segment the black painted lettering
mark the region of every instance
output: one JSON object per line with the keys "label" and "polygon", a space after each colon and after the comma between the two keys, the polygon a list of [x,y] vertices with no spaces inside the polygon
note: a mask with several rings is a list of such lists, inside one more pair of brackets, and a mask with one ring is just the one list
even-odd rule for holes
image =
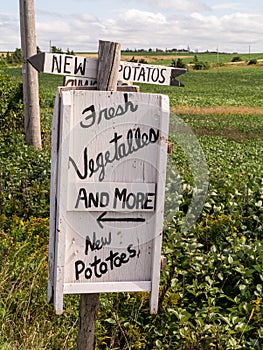
{"label": "black painted lettering", "polygon": [[94,273],[97,278],[100,278],[101,276],[101,274],[99,274],[98,269],[98,265],[101,261],[101,259],[96,256],[95,255],[93,263],[90,264],[91,267],[94,267]]}
{"label": "black painted lettering", "polygon": [[54,72],[61,73],[62,67],[62,57],[60,54],[59,57],[58,57],[54,55],[53,56],[52,63],[52,67],[51,71],[52,73]]}
{"label": "black painted lettering", "polygon": [[96,208],[98,208],[99,204],[99,194],[97,191],[95,195],[94,193],[89,193],[89,196],[88,207],[92,207],[92,206]]}
{"label": "black painted lettering", "polygon": [[[90,159],[88,162],[88,169],[90,172],[89,177],[91,177],[95,171],[95,163],[94,159]],[[98,158],[100,155],[99,153]]]}
{"label": "black painted lettering", "polygon": [[80,280],[79,279],[80,274],[84,271],[85,267],[85,265],[83,261],[79,260],[75,262],[75,274],[76,280]]}
{"label": "black painted lettering", "polygon": [[159,68],[155,68],[154,70],[153,68],[152,76],[151,74],[152,80],[153,82],[157,82],[159,78]]}
{"label": "black painted lettering", "polygon": [[140,70],[140,66],[134,66],[133,69],[134,69],[133,80],[134,81],[138,80],[137,79],[137,75],[136,77],[137,71],[138,70]]}
{"label": "black painted lettering", "polygon": [[99,125],[102,119],[104,119],[102,117],[104,114],[104,117],[107,121],[108,119],[107,112],[107,108],[102,109],[99,113],[98,122]]}
{"label": "black painted lettering", "polygon": [[[108,272],[117,268],[121,268],[122,264],[127,264],[132,258],[136,257],[136,250],[131,243],[127,248],[126,252],[115,252],[111,249],[109,256],[103,261],[102,259],[95,255],[92,262],[89,263],[89,267],[86,267],[85,262],[79,260],[75,262],[75,274],[76,280],[79,280],[82,273],[84,273],[85,279],[90,279],[93,275],[98,279]],[[88,244],[93,247],[94,244]],[[93,240],[97,238],[93,236]]]}
{"label": "black painted lettering", "polygon": [[156,143],[159,138],[159,130],[156,130],[152,128],[150,128],[149,133],[149,139],[150,143]]}
{"label": "black painted lettering", "polygon": [[102,275],[108,272],[108,266],[106,262],[101,262],[100,266],[99,267],[100,272]]}
{"label": "black painted lettering", "polygon": [[151,128],[146,132],[141,133],[141,129],[137,128],[135,131],[131,129],[128,130],[126,142],[118,142],[124,139],[122,135],[115,132],[113,138],[108,142],[114,144],[114,150],[107,150],[105,153],[101,152],[94,158],[88,159],[87,152],[87,147],[84,148],[83,155],[83,170],[80,169],[75,162],[72,157],[69,157],[69,163],[71,163],[79,178],[83,180],[89,177],[93,176],[94,173],[99,173],[99,181],[103,181],[107,165],[114,162],[126,157],[140,149],[145,147],[151,143],[156,143],[159,138],[159,130]]}
{"label": "black painted lettering", "polygon": [[133,102],[131,101],[129,101],[129,97],[127,93],[124,93],[125,109],[125,114],[128,110],[129,108],[131,112],[135,112],[138,108],[138,104],[134,106]]}
{"label": "black painted lettering", "polygon": [[[95,108],[94,105],[92,105],[86,108],[82,111],[82,115],[84,115],[88,112],[90,113],[84,117],[85,120],[80,122],[81,127],[85,128],[89,128],[95,124],[97,117],[97,124],[100,124],[102,120],[110,120],[116,117],[119,117],[124,115],[129,111],[133,113],[138,109],[138,104],[134,106],[133,102],[129,101],[128,99],[128,95],[126,92],[124,95],[124,102],[125,102],[124,106],[120,105],[119,104],[116,108],[114,107],[105,108],[101,109],[98,113],[95,112]],[[96,80],[93,84],[91,81],[91,85],[95,85],[97,83]],[[85,83],[85,85],[88,85],[88,79]]]}
{"label": "black painted lettering", "polygon": [[151,67],[147,67],[148,69],[147,68],[148,72],[147,77],[147,82],[151,81],[150,80],[151,74],[151,72],[153,68]]}
{"label": "black painted lettering", "polygon": [[138,80],[141,81],[145,82],[146,78],[145,75],[146,73],[144,67],[141,67],[140,72],[138,76]]}
{"label": "black painted lettering", "polygon": [[114,253],[111,249],[110,254],[105,260],[110,262],[110,269],[113,270],[114,268],[114,259],[118,254],[118,252],[116,252]]}
{"label": "black painted lettering", "polygon": [[105,192],[98,192],[92,193],[94,192],[87,193],[85,188],[80,188],[79,191],[76,203],[75,208],[78,209],[80,203],[84,203],[83,204],[82,208],[86,208],[85,209],[93,207],[98,208],[103,208],[107,206],[108,206],[110,198],[109,193]]}
{"label": "black painted lettering", "polygon": [[70,157],[69,158],[69,162],[71,162],[79,178],[83,180],[84,178],[85,180],[88,174],[87,163],[87,147],[85,147],[83,155],[84,167],[84,174],[81,173],[78,168],[74,160]]}
{"label": "black painted lettering", "polygon": [[155,205],[155,193],[146,193],[146,198],[142,207],[142,209],[146,209],[151,210],[149,209],[154,209]]}
{"label": "black painted lettering", "polygon": [[112,240],[111,236],[111,232],[109,232],[108,236],[108,240],[107,237],[102,237],[101,240],[102,246],[109,245],[111,244],[111,240]]}
{"label": "black painted lettering", "polygon": [[126,207],[129,209],[133,209],[135,207],[136,203],[136,198],[134,194],[133,193],[129,193],[129,194],[126,199]]}
{"label": "black painted lettering", "polygon": [[80,202],[84,204],[84,208],[87,208],[87,194],[85,188],[80,188],[79,191],[75,207],[76,209],[79,208],[80,201],[84,201],[84,203],[82,202]]}
{"label": "black painted lettering", "polygon": [[122,264],[128,263],[129,259],[126,253],[121,253],[120,259]]}
{"label": "black painted lettering", "polygon": [[125,66],[123,70],[123,76],[124,80],[125,80],[129,81],[131,76],[131,67],[129,66]]}
{"label": "black painted lettering", "polygon": [[127,189],[125,188],[120,192],[119,188],[115,188],[114,198],[113,207],[113,208],[117,208],[117,200],[122,201],[122,208],[125,208],[125,204],[127,195]]}
{"label": "black painted lettering", "polygon": [[110,198],[109,193],[105,192],[103,192],[100,194],[100,198],[99,201],[100,205],[99,205],[101,208],[106,207],[109,205]]}
{"label": "black painted lettering", "polygon": [[79,58],[77,57],[75,57],[74,71],[74,75],[77,75],[80,71],[80,73],[83,77],[85,74],[87,60],[88,59],[84,58],[83,62],[79,62]]}
{"label": "black painted lettering", "polygon": [[65,86],[75,86],[76,84],[76,79],[68,79],[66,82]]}
{"label": "black painted lettering", "polygon": [[165,82],[165,77],[164,73],[166,72],[166,68],[162,68],[160,71],[160,76],[159,83],[161,84]]}
{"label": "black painted lettering", "polygon": [[119,72],[122,72],[123,68],[123,65],[121,63],[119,66]]}
{"label": "black painted lettering", "polygon": [[138,192],[137,194],[136,209],[144,209],[144,202],[145,194],[142,192]]}
{"label": "black painted lettering", "polygon": [[[94,105],[92,105],[86,108],[82,111],[82,115],[84,115],[88,112],[92,112],[86,116],[85,116],[84,120],[86,121],[81,121],[80,124],[80,126],[84,128],[88,128],[95,124],[96,116],[95,109]],[[88,123],[85,122],[88,121]]]}
{"label": "black painted lettering", "polygon": [[112,107],[111,106],[108,110],[109,119],[111,119],[115,117],[116,115],[115,108]]}
{"label": "black painted lettering", "polygon": [[[106,163],[105,165],[104,160],[103,153],[99,153],[96,159],[96,161],[97,169],[101,169],[99,176],[99,181],[103,181],[103,180],[105,176],[105,169]],[[92,175],[91,173],[90,177]]]}
{"label": "black painted lettering", "polygon": [[92,241],[89,236],[86,236],[85,247],[85,255],[88,255],[89,251],[93,251],[102,249],[105,245],[110,245],[112,240],[112,237],[111,232],[109,232],[108,237],[102,237],[98,239],[95,232],[93,232]]}
{"label": "black painted lettering", "polygon": [[90,279],[91,278],[93,273],[92,274],[92,269],[91,268],[87,268],[86,270],[85,268],[85,273],[84,274],[86,279]]}
{"label": "black painted lettering", "polygon": [[129,257],[132,258],[136,256],[136,251],[137,250],[133,249],[132,250],[133,244],[131,244],[127,247],[127,251],[130,253]]}
{"label": "black painted lettering", "polygon": [[73,57],[71,56],[67,56],[66,54],[64,61],[64,73],[66,74],[70,74],[72,73],[69,68],[69,70],[66,69],[68,69],[67,67],[71,65],[71,61]]}
{"label": "black painted lettering", "polygon": [[121,258],[118,256],[116,256],[114,260],[114,267],[120,267],[122,264]]}

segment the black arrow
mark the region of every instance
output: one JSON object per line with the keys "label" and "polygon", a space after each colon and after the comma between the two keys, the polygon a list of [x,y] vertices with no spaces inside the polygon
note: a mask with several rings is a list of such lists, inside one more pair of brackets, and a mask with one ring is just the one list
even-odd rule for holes
{"label": "black arrow", "polygon": [[44,72],[44,71],[45,53],[38,53],[40,54],[36,54],[27,59],[28,62],[39,72]]}
{"label": "black arrow", "polygon": [[103,212],[97,219],[97,221],[100,227],[103,228],[103,226],[101,222],[145,222],[145,218],[135,217],[137,218],[111,218],[109,217],[105,218],[105,216],[107,213],[108,212]]}
{"label": "black arrow", "polygon": [[170,82],[170,86],[177,86],[182,87],[185,85],[183,84],[177,80],[175,78],[181,75],[186,73],[187,70],[183,68],[176,68],[172,69],[171,73]]}

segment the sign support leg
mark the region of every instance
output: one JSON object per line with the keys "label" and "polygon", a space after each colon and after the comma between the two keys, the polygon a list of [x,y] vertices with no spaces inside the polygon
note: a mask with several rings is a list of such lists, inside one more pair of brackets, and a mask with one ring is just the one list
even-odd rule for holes
{"label": "sign support leg", "polygon": [[[117,89],[118,72],[120,61],[120,44],[106,41],[99,41],[98,69],[97,82],[98,90],[111,91],[116,91]],[[93,350],[95,346],[94,336],[95,332],[96,322],[99,305],[99,293],[95,293],[91,294],[81,294],[80,300],[79,321],[79,327],[77,343],[77,350]]]}
{"label": "sign support leg", "polygon": [[95,293],[93,294],[82,294],[80,299],[79,320],[79,327],[77,343],[77,350],[90,350],[95,348],[95,343],[94,338],[95,328],[97,316],[99,305],[99,301],[100,293]]}

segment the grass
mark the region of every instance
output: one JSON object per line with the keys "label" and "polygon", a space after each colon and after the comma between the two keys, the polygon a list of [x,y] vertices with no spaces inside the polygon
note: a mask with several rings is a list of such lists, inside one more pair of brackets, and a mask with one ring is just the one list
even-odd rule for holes
{"label": "grass", "polygon": [[[141,92],[162,93],[170,95],[171,107],[170,140],[174,142],[174,152],[168,158],[165,229],[162,255],[167,257],[167,266],[161,277],[159,314],[155,316],[149,315],[149,295],[145,293],[122,293],[102,294],[96,333],[97,349],[193,350],[262,349],[263,295],[262,285],[263,279],[262,227],[263,217],[262,205],[263,197],[263,155],[262,70],[256,67],[210,70],[205,72],[190,71],[178,79],[185,84],[184,88],[167,87],[150,85],[140,85]],[[0,155],[0,254],[2,263],[0,267],[0,350],[27,350],[68,350],[76,348],[79,296],[65,296],[64,314],[58,318],[54,313],[52,305],[47,305],[47,265],[50,158],[50,124],[52,116],[56,86],[62,84],[62,77],[40,74],[40,88],[42,127],[44,136],[43,151],[36,151],[23,145],[23,136],[10,122],[22,118],[21,110],[14,111],[4,119],[1,111],[0,137],[2,145]],[[205,157],[209,178],[209,188],[201,214],[192,229],[186,233],[182,232],[182,224],[186,212],[191,206],[193,196],[198,190],[194,183],[193,169],[189,168],[198,143]],[[193,148],[187,151],[178,144],[178,119],[181,126],[185,124],[192,129]],[[10,74],[14,82],[21,78],[21,68],[6,68],[4,72]]]}
{"label": "grass", "polygon": [[170,96],[171,105],[175,107],[180,106],[185,106],[190,107],[195,106],[203,108],[204,107],[230,107],[228,106],[237,107],[241,106],[248,107],[260,107],[263,105],[263,101],[261,92],[262,86],[263,70],[256,68],[245,69],[247,68],[239,68],[240,69],[228,70],[220,70],[222,69],[207,71],[190,71],[178,78],[185,86],[181,88],[165,87],[156,85],[151,87],[146,85],[141,86],[141,91],[143,92],[149,90],[153,92],[166,94]]}
{"label": "grass", "polygon": [[263,60],[263,53],[240,54],[236,53],[232,54],[224,53],[196,53],[190,52],[190,53],[160,52],[122,52],[122,60],[129,60],[134,57],[134,59],[140,60],[141,59],[145,59],[149,64],[153,64],[170,65],[172,61],[176,59],[181,58],[185,64],[189,64],[193,62],[194,56],[196,55],[199,61],[207,62],[212,65],[218,65],[227,64],[231,62],[234,57],[240,57],[241,61],[246,62],[252,59]]}
{"label": "grass", "polygon": [[[213,67],[225,65],[228,66],[231,62],[233,58],[238,56],[241,61],[233,65],[231,64],[234,67],[242,65],[246,66],[248,61],[252,59],[257,59],[260,66],[262,59],[263,61],[263,53],[245,53],[241,54],[235,53],[213,53],[177,52],[154,52],[156,51],[148,52],[124,52],[124,50],[121,54],[121,59],[124,61],[129,61],[132,59],[139,61],[143,59],[149,64],[165,65],[170,66],[173,60],[178,60],[176,59],[181,58],[185,64],[191,64],[193,61],[196,54],[199,61],[207,62]],[[91,57],[97,57],[97,53],[92,52],[88,53],[81,52],[76,54],[85,55]]]}

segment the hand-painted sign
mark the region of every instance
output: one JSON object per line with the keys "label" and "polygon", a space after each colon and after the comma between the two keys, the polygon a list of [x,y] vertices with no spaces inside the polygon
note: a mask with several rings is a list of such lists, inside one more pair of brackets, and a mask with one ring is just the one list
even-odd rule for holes
{"label": "hand-painted sign", "polygon": [[[40,53],[29,58],[28,61],[40,72],[54,74],[67,75],[85,78],[97,79],[97,74],[98,60],[95,58],[90,58],[82,56],[75,56],[63,54],[47,53]],[[185,73],[187,69],[168,67],[164,66],[143,64],[130,62],[122,62],[121,60],[119,68],[119,80],[152,84],[178,86],[184,86],[179,82],[175,78]]]}
{"label": "hand-painted sign", "polygon": [[66,87],[58,89],[53,126],[51,194],[51,223],[49,261],[49,299],[54,291],[54,299],[55,309],[58,314],[63,312],[63,295],[73,293],[89,293],[131,291],[151,291],[151,313],[157,312],[159,286],[166,161],[169,114],[169,101],[166,95],[96,91]]}
{"label": "hand-painted sign", "polygon": [[79,86],[88,87],[97,87],[97,80],[93,78],[87,78],[71,76],[65,76],[64,81],[64,86],[75,87],[81,87]]}

